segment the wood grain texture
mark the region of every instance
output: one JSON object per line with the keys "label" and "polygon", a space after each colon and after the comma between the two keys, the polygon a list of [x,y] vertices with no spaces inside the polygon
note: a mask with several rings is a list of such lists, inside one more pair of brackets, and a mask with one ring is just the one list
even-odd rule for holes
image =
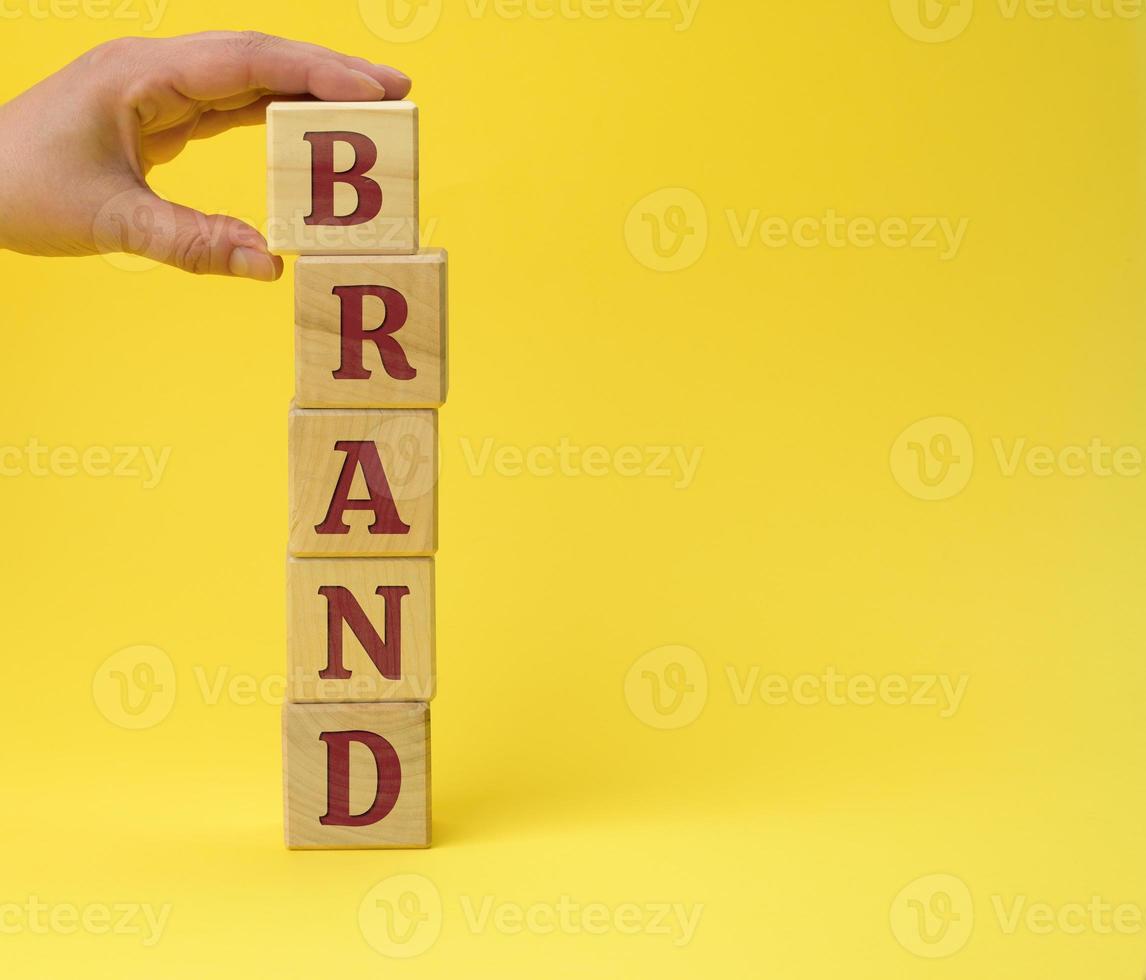
{"label": "wood grain texture", "polygon": [[[272,251],[305,254],[408,254],[418,251],[418,108],[409,101],[363,103],[295,101],[271,103],[267,111],[268,238]],[[368,220],[355,219],[334,223],[313,223],[316,212],[312,177],[321,154],[314,142],[308,142],[307,134],[337,134],[341,133],[364,137],[376,148],[376,162],[362,173],[381,190],[380,210]],[[333,215],[353,216],[362,198],[350,180],[336,181],[333,188]],[[351,171],[359,157],[353,144],[342,140],[332,143],[333,173]]]}
{"label": "wood grain texture", "polygon": [[[288,552],[293,557],[345,556],[350,557],[431,555],[437,548],[437,413],[432,410],[314,410],[291,408],[288,443],[290,529]],[[366,501],[373,499],[372,509],[345,509],[338,505],[344,499],[353,500],[352,507],[366,507]],[[341,533],[331,532],[332,522],[346,529]],[[339,493],[350,477],[346,494]]]}
{"label": "wood grain texture", "polygon": [[[295,702],[348,702],[431,701],[435,693],[434,560],[429,558],[372,559],[311,559],[288,559],[287,574],[288,591],[287,604],[288,700]],[[393,676],[384,676],[355,630],[356,624],[365,634],[366,642],[381,640],[388,650],[382,666]],[[370,627],[333,612],[352,602]],[[332,644],[330,629],[333,625],[339,633]],[[390,633],[390,623],[397,620],[396,636]]]}
{"label": "wood grain texture", "polygon": [[[293,849],[309,849],[429,847],[431,831],[430,794],[430,734],[429,705],[417,703],[310,705],[287,703],[283,709],[283,747],[286,845]],[[399,777],[392,780],[390,767],[380,764],[365,741],[351,741],[346,775],[331,774],[328,767],[337,754],[330,746],[346,738],[349,732],[383,746]],[[379,819],[359,827],[329,823],[330,815],[338,812],[339,779],[348,784],[346,812],[355,815],[370,814],[380,800],[387,812]]]}
{"label": "wood grain texture", "polygon": [[[391,407],[438,407],[445,401],[447,388],[447,255],[442,249],[427,249],[410,256],[313,256],[300,258],[295,266],[295,326],[296,402],[300,407],[321,408]],[[348,351],[344,358],[344,330]]]}

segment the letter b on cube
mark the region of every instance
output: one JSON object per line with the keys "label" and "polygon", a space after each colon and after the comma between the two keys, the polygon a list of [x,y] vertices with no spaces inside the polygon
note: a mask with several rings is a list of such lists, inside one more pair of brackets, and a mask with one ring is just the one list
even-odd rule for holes
{"label": "letter b on cube", "polygon": [[267,110],[268,184],[268,242],[273,251],[307,254],[409,254],[418,250],[418,187],[417,108],[409,101],[369,103],[275,102]]}

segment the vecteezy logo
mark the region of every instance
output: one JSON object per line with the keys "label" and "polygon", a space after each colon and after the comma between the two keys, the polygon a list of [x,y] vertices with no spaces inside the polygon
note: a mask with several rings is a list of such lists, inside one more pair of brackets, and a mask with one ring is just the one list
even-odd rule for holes
{"label": "vecteezy logo", "polygon": [[973,13],[973,0],[890,0],[891,11],[896,22],[904,33],[916,40],[931,43],[945,42],[955,38],[967,28]]}
{"label": "vecteezy logo", "polygon": [[708,677],[704,662],[694,650],[683,646],[665,646],[647,652],[632,665],[626,676],[624,686],[625,697],[630,709],[638,719],[651,727],[659,729],[676,729],[684,727],[696,720],[706,704],[708,691]]}
{"label": "vecteezy logo", "polygon": [[390,483],[393,500],[400,501],[416,499],[432,489],[436,476],[434,460],[429,451],[435,444],[434,423],[421,414],[403,413],[380,423],[375,440],[379,447],[379,456]]}
{"label": "vecteezy logo", "polygon": [[647,195],[634,205],[626,218],[624,231],[627,247],[635,259],[651,270],[664,272],[677,271],[693,265],[701,256],[707,244],[708,232],[707,212],[701,199],[692,191],[682,188],[666,188]]}
{"label": "vecteezy logo", "polygon": [[425,876],[409,874],[392,876],[380,882],[369,891],[360,904],[358,918],[360,931],[369,945],[382,955],[392,958],[410,958],[422,954],[435,943],[440,933],[442,922],[442,904],[440,895],[434,884]]}
{"label": "vecteezy logo", "polygon": [[167,653],[157,647],[140,645],[126,648],[115,653],[101,664],[93,677],[93,698],[98,709],[110,722],[125,729],[138,730],[154,727],[168,716],[174,704],[176,689],[176,675],[174,665]]}
{"label": "vecteezy logo", "polygon": [[974,923],[973,901],[967,885],[960,879],[952,875],[937,874],[921,877],[903,888],[892,902],[890,918],[892,932],[902,947],[917,956],[934,959],[948,957],[960,951],[969,941]]}
{"label": "vecteezy logo", "polygon": [[177,226],[174,207],[166,201],[150,197],[140,190],[129,190],[115,195],[102,204],[92,221],[92,235],[95,249],[105,261],[124,272],[146,271],[159,265],[159,259],[147,256],[171,256],[174,252],[175,230]]}
{"label": "vecteezy logo", "polygon": [[369,30],[383,40],[400,43],[420,40],[432,32],[438,23],[442,12],[443,0],[359,0],[360,15]]}
{"label": "vecteezy logo", "polygon": [[948,499],[960,493],[970,481],[974,465],[974,449],[970,433],[959,420],[947,417],[931,417],[914,423],[902,432],[892,446],[889,463],[894,478],[905,491],[918,499],[932,501]]}

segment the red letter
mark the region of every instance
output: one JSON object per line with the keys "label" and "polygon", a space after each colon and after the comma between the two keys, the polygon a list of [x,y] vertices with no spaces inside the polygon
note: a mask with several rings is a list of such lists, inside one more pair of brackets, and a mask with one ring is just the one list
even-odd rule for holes
{"label": "red letter", "polygon": [[[365,175],[377,162],[377,149],[372,140],[362,134],[344,131],[328,132],[308,132],[302,137],[312,146],[311,184],[312,212],[303,218],[306,225],[350,225],[368,222],[375,218],[381,211],[383,197],[381,187],[373,180]],[[339,182],[351,185],[357,194],[357,207],[348,215],[338,216],[334,213],[334,185]],[[334,145],[337,141],[351,144],[355,154],[355,161],[348,170],[336,172],[334,168]]]}
{"label": "red letter", "polygon": [[[386,739],[374,733],[361,731],[323,733],[319,737],[327,746],[328,771],[327,784],[327,813],[320,818],[320,824],[327,826],[342,826],[359,827],[377,823],[389,814],[397,802],[401,786],[401,766],[396,751]],[[352,742],[358,742],[366,746],[373,755],[377,771],[377,788],[374,801],[366,811],[356,815],[350,813],[350,747]]]}
{"label": "red letter", "polygon": [[[341,363],[339,369],[332,374],[335,379],[365,380],[371,377],[372,372],[365,368],[363,361],[363,343],[368,340],[376,345],[386,372],[396,380],[412,380],[417,372],[410,364],[400,343],[391,336],[405,324],[408,316],[408,303],[401,293],[391,287],[372,285],[336,286],[332,291],[340,300]],[[385,316],[378,326],[368,331],[363,329],[365,296],[374,296],[385,303]]]}
{"label": "red letter", "polygon": [[383,597],[385,621],[385,641],[377,632],[349,589],[339,586],[323,586],[317,591],[328,600],[327,626],[328,664],[319,674],[320,678],[345,680],[352,676],[343,661],[343,621],[347,624],[381,674],[388,679],[397,680],[401,678],[401,599],[411,591],[405,586],[378,586],[375,593]]}
{"label": "red letter", "polygon": [[[374,512],[374,520],[368,529],[371,534],[408,534],[411,527],[403,522],[397,510],[376,446],[373,442],[340,440],[335,443],[335,450],[347,453],[327,514],[322,523],[314,526],[317,534],[349,534],[351,529],[343,520],[343,514],[349,510],[365,510]],[[369,495],[366,499],[349,497],[355,473],[360,465]]]}

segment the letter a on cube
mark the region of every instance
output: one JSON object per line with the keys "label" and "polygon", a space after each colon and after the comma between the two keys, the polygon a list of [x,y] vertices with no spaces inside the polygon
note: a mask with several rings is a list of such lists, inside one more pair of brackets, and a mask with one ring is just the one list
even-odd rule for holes
{"label": "letter a on cube", "polygon": [[437,548],[437,435],[435,410],[311,410],[291,409],[288,443],[290,525],[288,551],[294,557],[344,556],[351,557],[432,555]]}
{"label": "letter a on cube", "polygon": [[302,101],[272,103],[267,109],[268,241],[272,251],[307,254],[409,254],[418,251],[418,187],[417,108],[410,102],[351,103]]}
{"label": "letter a on cube", "polygon": [[285,830],[287,847],[300,849],[429,847],[430,840],[430,791],[429,706],[422,703],[301,705],[287,703],[283,709],[283,739],[285,795]]}

